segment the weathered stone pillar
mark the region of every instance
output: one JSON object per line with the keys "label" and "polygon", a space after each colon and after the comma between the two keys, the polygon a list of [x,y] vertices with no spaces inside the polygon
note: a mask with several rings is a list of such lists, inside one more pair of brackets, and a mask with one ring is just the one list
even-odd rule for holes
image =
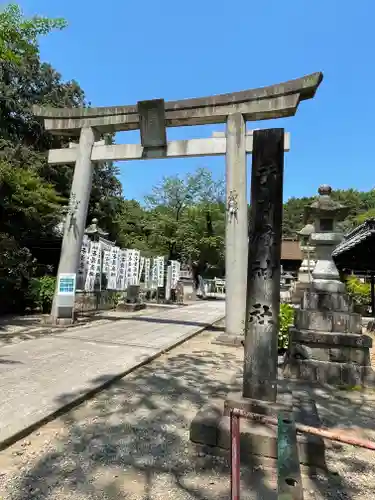
{"label": "weathered stone pillar", "polygon": [[[89,127],[84,127],[81,131],[79,143],[76,147],[77,155],[71,189],[69,204],[69,208],[64,228],[64,233],[61,251],[58,271],[58,275],[65,273],[76,273],[78,268],[80,254],[85,228],[92,183],[93,169],[93,165],[91,161],[91,152],[98,135],[95,130]],[[58,290],[56,289],[51,313],[52,321],[57,322],[60,316],[68,319],[69,315],[69,308],[59,307],[58,298]],[[62,309],[64,309],[64,313],[62,315]]]}
{"label": "weathered stone pillar", "polygon": [[227,202],[226,223],[225,249],[226,285],[226,334],[235,336],[243,335],[245,318],[246,302],[246,289],[248,234],[247,199],[246,132],[246,122],[240,113],[228,115],[226,138],[227,143],[226,158],[226,198]]}
{"label": "weathered stone pillar", "polygon": [[278,337],[280,294],[280,266],[283,200],[284,133],[284,129],[254,130],[253,147],[251,189],[251,221],[249,242],[247,296],[243,388],[243,397],[259,400],[275,401],[277,394],[277,379]]}

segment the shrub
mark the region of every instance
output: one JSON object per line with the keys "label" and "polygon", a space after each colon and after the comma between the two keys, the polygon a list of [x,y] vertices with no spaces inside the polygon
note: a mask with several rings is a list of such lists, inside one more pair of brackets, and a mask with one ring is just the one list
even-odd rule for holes
{"label": "shrub", "polygon": [[118,305],[123,297],[123,293],[121,292],[116,292],[111,295],[112,304],[113,308],[115,309]]}
{"label": "shrub", "polygon": [[288,347],[289,337],[289,328],[294,325],[295,310],[290,304],[282,303],[280,306],[279,324],[278,345],[278,349],[285,349]]}
{"label": "shrub", "polygon": [[28,293],[28,297],[31,302],[31,305],[35,308],[40,308],[43,313],[49,312],[51,308],[55,290],[56,284],[56,277],[46,275],[42,277],[38,278],[32,278],[29,283]]}
{"label": "shrub", "polygon": [[371,301],[371,287],[369,283],[362,283],[356,276],[351,276],[346,279],[347,292],[349,296],[352,300],[354,304],[360,306],[365,305],[369,305]]}
{"label": "shrub", "polygon": [[12,236],[6,233],[0,233],[0,314],[13,313],[19,313],[24,311],[25,305],[25,293],[26,295],[29,280],[35,270],[35,260],[28,249],[21,247]]}

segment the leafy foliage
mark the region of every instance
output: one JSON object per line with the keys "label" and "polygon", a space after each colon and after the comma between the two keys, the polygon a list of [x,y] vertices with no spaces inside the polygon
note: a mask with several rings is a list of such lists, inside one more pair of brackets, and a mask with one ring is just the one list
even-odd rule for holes
{"label": "leafy foliage", "polygon": [[4,233],[0,233],[0,314],[16,311],[25,307],[24,291],[28,281],[35,271],[36,263],[30,252],[27,248],[22,248],[11,235]]}
{"label": "leafy foliage", "polygon": [[362,283],[357,277],[353,276],[349,276],[346,281],[348,295],[350,296],[352,300],[355,305],[360,306],[364,305],[366,306],[370,304],[371,300],[371,287],[370,283]]}
{"label": "leafy foliage", "polygon": [[56,285],[56,278],[52,276],[45,275],[40,278],[32,278],[29,282],[27,297],[29,301],[31,306],[40,308],[43,313],[49,312],[51,308]]}
{"label": "leafy foliage", "polygon": [[5,7],[0,13],[0,60],[6,61],[17,64],[21,64],[24,58],[38,55],[39,49],[37,40],[40,35],[46,35],[51,31],[55,29],[63,29],[66,25],[65,19],[50,19],[43,17],[35,16],[30,19],[25,19],[21,10],[17,4],[12,3]]}
{"label": "leafy foliage", "polygon": [[[0,281],[0,302],[2,311],[23,310],[28,290],[28,282],[31,277],[36,277],[57,266],[61,242],[56,226],[63,221],[64,208],[69,197],[73,170],[71,166],[50,166],[46,160],[46,151],[51,148],[60,148],[76,138],[53,136],[43,130],[43,126],[32,113],[32,105],[47,105],[59,107],[69,107],[86,106],[84,93],[76,81],[64,82],[58,72],[48,64],[41,61],[39,55],[38,37],[47,34],[53,29],[62,29],[66,23],[62,19],[52,20],[36,16],[30,19],[23,18],[21,9],[14,3],[0,11],[0,230],[1,236],[0,243],[5,252],[1,258]],[[121,185],[117,178],[117,168],[110,163],[104,163],[95,169],[88,218],[96,216],[101,220],[101,226],[115,238],[118,231],[114,223],[122,201]],[[114,139],[107,136],[107,143]]]}
{"label": "leafy foliage", "polygon": [[[341,224],[342,231],[348,231],[368,218],[375,216],[375,188],[367,192],[362,192],[352,189],[346,190],[337,190],[332,192],[332,198],[340,202],[349,208],[349,214],[345,221]],[[283,219],[283,233],[285,237],[295,237],[297,232],[301,229],[306,222],[312,222],[311,220],[305,221],[304,216],[304,207],[313,201],[313,197],[308,198],[291,198],[284,204]]]}
{"label": "leafy foliage", "polygon": [[289,328],[294,325],[295,311],[291,305],[286,303],[280,304],[279,324],[278,347],[280,349],[285,349],[288,347],[289,339]]}
{"label": "leafy foliage", "polygon": [[367,211],[362,213],[355,218],[355,222],[356,224],[360,224],[364,223],[367,219],[374,218],[375,218],[375,208],[372,208]]}
{"label": "leafy foliage", "polygon": [[162,179],[161,185],[154,188],[152,193],[146,199],[148,210],[148,224],[152,232],[152,241],[156,243],[159,250],[164,252],[171,258],[178,258],[188,263],[193,259],[204,259],[223,267],[224,222],[225,216],[224,193],[224,182],[214,180],[210,171],[199,167],[194,174],[188,174],[184,180],[177,176]]}

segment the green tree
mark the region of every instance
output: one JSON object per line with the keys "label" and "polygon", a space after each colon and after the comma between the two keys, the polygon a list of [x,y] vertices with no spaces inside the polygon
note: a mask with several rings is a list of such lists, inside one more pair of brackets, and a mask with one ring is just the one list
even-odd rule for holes
{"label": "green tree", "polygon": [[27,168],[15,168],[13,164],[4,161],[0,161],[0,215],[2,222],[2,230],[14,236],[18,241],[22,241],[27,238],[40,236],[41,228],[52,229],[57,222],[62,199],[57,194],[53,186],[45,182],[42,182],[38,174]]}
{"label": "green tree", "polygon": [[355,220],[356,225],[358,225],[363,224],[366,220],[371,218],[375,218],[375,208],[372,208],[365,212],[363,212],[356,217]]}
{"label": "green tree", "polygon": [[[1,265],[2,286],[0,290],[0,302],[7,304],[7,297],[2,295],[9,293],[6,283],[22,294],[27,288],[27,279],[36,274],[44,274],[46,269],[56,268],[58,262],[61,240],[55,227],[63,218],[63,207],[68,201],[73,171],[70,165],[51,166],[46,162],[48,149],[66,147],[68,142],[78,138],[52,135],[45,131],[42,124],[32,113],[32,105],[64,107],[87,107],[83,91],[76,81],[63,82],[60,74],[49,64],[40,61],[38,37],[49,33],[52,29],[63,28],[66,23],[61,20],[51,20],[37,16],[26,20],[18,6],[11,4],[0,12],[0,231],[7,255],[11,255],[5,242],[10,241],[15,248],[8,266],[3,258]],[[97,166],[94,173],[92,195],[90,199],[89,218],[96,216],[100,219],[100,224],[113,237],[117,232],[114,222],[122,202],[121,185],[117,178],[117,170],[110,162]],[[16,267],[17,259],[25,259],[26,252],[34,266],[27,273],[22,271],[23,280],[18,279],[16,288],[8,271]],[[113,137],[108,137],[108,142],[112,141]],[[23,269],[21,262],[18,268]]]}
{"label": "green tree", "polygon": [[151,256],[163,253],[164,248],[160,246],[155,238],[152,238],[153,232],[153,222],[149,212],[142,207],[138,201],[134,200],[123,200],[120,209],[118,213],[116,222],[118,229],[118,236],[117,240],[119,245],[125,248],[135,248],[141,250],[144,255]]}
{"label": "green tree", "polygon": [[[367,218],[375,215],[375,190],[371,190],[366,192],[361,192],[354,189],[338,190],[332,192],[332,198],[341,203],[349,208],[349,212],[346,218],[340,225],[341,229],[345,232],[349,231]],[[283,217],[283,233],[284,237],[294,237],[296,232],[300,230],[306,222],[313,222],[304,220],[304,207],[312,202],[315,197],[306,198],[291,198],[284,204]]]}
{"label": "green tree", "polygon": [[36,57],[39,53],[38,37],[47,34],[55,29],[62,29],[66,26],[66,22],[63,18],[54,19],[38,16],[34,16],[29,19],[25,18],[21,9],[17,4],[11,3],[4,7],[0,12],[0,60],[9,62],[15,64],[21,64],[25,58]]}
{"label": "green tree", "polygon": [[224,183],[213,179],[210,171],[199,167],[194,174],[188,174],[184,179],[177,176],[164,178],[160,186],[155,187],[150,195],[145,198],[150,214],[150,222],[153,238],[171,259],[181,258],[188,261],[193,258],[202,258],[207,255],[217,261],[217,255],[213,255],[214,251],[222,254],[222,227],[219,234],[215,231],[219,228],[222,214],[224,205]]}
{"label": "green tree", "polygon": [[29,250],[20,246],[15,239],[8,234],[0,233],[0,314],[8,313],[23,310],[25,306],[25,292],[27,288],[29,279],[32,277],[36,269],[36,263]]}
{"label": "green tree", "polygon": [[309,204],[313,201],[314,197],[308,197],[298,198],[292,197],[284,204],[283,209],[283,237],[292,237],[296,238],[296,232],[300,230],[304,226],[305,222],[304,217],[304,212],[305,206]]}

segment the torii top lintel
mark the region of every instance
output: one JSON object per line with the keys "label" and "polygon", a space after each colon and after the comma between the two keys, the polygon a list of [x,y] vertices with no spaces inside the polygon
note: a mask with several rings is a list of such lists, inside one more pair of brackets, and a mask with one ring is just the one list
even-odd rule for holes
{"label": "torii top lintel", "polygon": [[[165,102],[165,121],[167,127],[221,123],[226,121],[228,115],[238,112],[242,113],[247,121],[254,121],[292,116],[296,113],[300,101],[313,98],[317,89],[323,79],[323,75],[320,71],[294,80],[261,88],[200,98],[196,98]],[[58,108],[34,106],[33,111],[36,116],[44,119],[45,127],[48,131],[59,135],[63,134],[78,135],[82,127],[93,127],[104,133],[139,129],[140,123],[137,105],[90,108]]]}

